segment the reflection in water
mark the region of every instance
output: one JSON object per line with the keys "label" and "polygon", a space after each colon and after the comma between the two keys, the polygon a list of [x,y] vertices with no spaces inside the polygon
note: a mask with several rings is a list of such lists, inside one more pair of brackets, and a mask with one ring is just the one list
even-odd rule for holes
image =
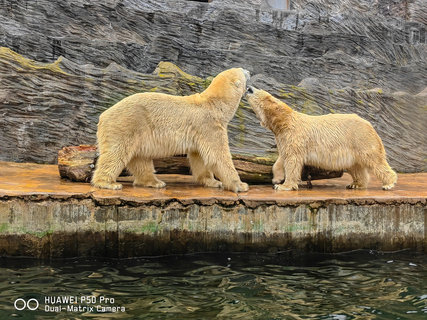
{"label": "reflection in water", "polygon": [[[337,319],[425,319],[427,312],[427,256],[413,253],[384,254],[360,252],[338,255],[303,255],[291,252],[274,255],[236,254],[206,254],[114,261],[96,261],[92,260],[58,261],[43,263],[31,260],[0,259],[0,320],[15,317],[29,319],[62,319],[66,318],[89,319],[99,318],[132,319]],[[80,300],[82,296],[93,296],[99,301],[95,304],[79,303],[73,305],[110,307],[109,310],[82,310],[74,313],[64,310],[45,312],[45,297],[72,296]],[[37,311],[16,311],[12,303],[18,298],[26,300],[33,298],[41,303]],[[104,301],[99,303],[100,298],[114,298],[113,303]],[[57,305],[66,307],[67,303]],[[121,307],[127,309],[123,313]]]}

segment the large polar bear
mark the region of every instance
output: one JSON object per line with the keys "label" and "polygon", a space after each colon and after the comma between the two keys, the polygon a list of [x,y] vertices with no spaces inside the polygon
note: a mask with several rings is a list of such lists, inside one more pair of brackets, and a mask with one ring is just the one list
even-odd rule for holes
{"label": "large polar bear", "polygon": [[[373,172],[382,183],[385,190],[391,189],[397,181],[397,176],[387,163],[384,147],[380,138],[370,123],[354,114],[331,114],[319,116],[306,115],[293,110],[283,102],[275,98],[265,91],[249,87],[247,94],[249,103],[264,127],[270,129],[275,135],[279,156],[273,167],[273,182],[276,190],[297,190],[303,166],[308,165],[328,170],[348,170],[354,181],[346,188],[366,188],[369,180],[369,170]],[[284,184],[279,183],[285,179]]]}
{"label": "large polar bear", "polygon": [[166,184],[154,175],[153,159],[182,154],[188,155],[193,176],[197,182],[209,187],[222,187],[235,192],[248,191],[247,183],[242,183],[233,164],[228,142],[227,127],[234,115],[246,88],[246,83],[249,78],[249,72],[241,68],[234,68],[224,71],[216,76],[205,92],[188,96],[176,96],[158,93],[138,93],[123,99],[100,115],[97,134],[98,146],[100,154],[92,180],[92,186],[109,189],[121,189],[122,185],[115,181],[125,167],[135,176],[134,185],[160,188]]}

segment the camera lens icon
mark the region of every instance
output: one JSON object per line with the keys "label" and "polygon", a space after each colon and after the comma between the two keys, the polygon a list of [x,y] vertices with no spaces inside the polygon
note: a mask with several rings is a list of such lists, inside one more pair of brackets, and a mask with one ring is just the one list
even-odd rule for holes
{"label": "camera lens icon", "polygon": [[38,309],[39,307],[39,302],[34,298],[32,298],[26,301],[24,299],[20,298],[19,298],[15,300],[14,305],[15,309],[19,311],[21,311],[27,308],[29,310],[33,311]]}

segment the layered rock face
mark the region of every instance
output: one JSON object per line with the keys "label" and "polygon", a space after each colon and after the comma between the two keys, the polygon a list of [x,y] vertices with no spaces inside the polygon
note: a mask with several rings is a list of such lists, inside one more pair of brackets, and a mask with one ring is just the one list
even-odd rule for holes
{"label": "layered rock face", "polygon": [[[426,171],[427,75],[426,29],[427,7],[425,0],[401,1],[367,1],[301,0],[291,1],[291,10],[280,10],[279,1],[255,0],[172,1],[108,0],[93,1],[73,0],[0,1],[0,104],[0,160],[55,163],[58,149],[64,146],[95,143],[96,124],[100,113],[124,97],[137,92],[154,91],[183,95],[202,91],[210,83],[210,77],[229,67],[240,66],[252,71],[252,85],[267,90],[297,110],[308,114],[341,113],[355,113],[372,122],[384,142],[391,166],[402,172]],[[262,127],[244,100],[229,128],[232,153],[258,157],[260,162],[271,163],[275,156],[274,136]]]}

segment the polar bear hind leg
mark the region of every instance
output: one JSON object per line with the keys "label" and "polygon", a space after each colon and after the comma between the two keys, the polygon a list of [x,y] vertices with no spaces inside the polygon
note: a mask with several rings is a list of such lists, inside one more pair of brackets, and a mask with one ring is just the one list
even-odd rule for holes
{"label": "polar bear hind leg", "polygon": [[127,166],[129,170],[134,177],[134,186],[148,187],[157,188],[162,188],[166,186],[166,183],[158,179],[154,173],[155,171],[152,159],[147,159],[140,156],[134,156],[130,161]]}
{"label": "polar bear hind leg", "polygon": [[395,171],[390,167],[386,159],[385,151],[381,150],[378,152],[374,152],[362,158],[361,160],[363,163],[362,165],[371,171],[382,183],[382,189],[389,190],[393,188],[397,181],[397,175]]}
{"label": "polar bear hind leg", "polygon": [[188,154],[188,157],[190,164],[191,171],[195,181],[207,187],[220,188],[222,187],[222,183],[214,178],[213,172],[208,169],[200,156],[199,152],[192,152]]}
{"label": "polar bear hind leg", "polygon": [[397,181],[397,175],[395,171],[394,172],[385,159],[381,159],[378,164],[375,165],[372,169],[373,172],[377,178],[381,181],[382,181],[382,189],[387,190],[389,190],[393,188]]}
{"label": "polar bear hind leg", "polygon": [[210,140],[203,140],[200,145],[199,152],[201,158],[208,168],[212,168],[213,173],[221,182],[225,189],[235,192],[246,192],[249,188],[248,184],[241,181],[237,172],[234,166],[228,144],[227,132],[225,130],[215,135],[218,138]]}
{"label": "polar bear hind leg", "polygon": [[272,168],[273,175],[273,179],[272,181],[273,185],[279,184],[283,182],[285,179],[285,171],[283,158],[279,155],[279,156],[274,164]]}
{"label": "polar bear hind leg", "polygon": [[352,183],[346,186],[347,189],[363,189],[367,188],[369,180],[369,175],[368,168],[365,166],[359,164],[355,164],[350,168],[346,171],[352,176],[353,180]]}
{"label": "polar bear hind leg", "polygon": [[117,178],[124,168],[125,166],[120,155],[117,155],[117,153],[106,152],[101,154],[98,160],[96,165],[97,167],[92,178],[92,182],[93,186],[100,188],[107,189],[118,190],[122,189],[122,185],[116,182]]}
{"label": "polar bear hind leg", "polygon": [[300,157],[294,156],[290,156],[283,159],[285,168],[285,176],[286,174],[285,180],[283,184],[275,184],[274,187],[275,190],[284,191],[298,190],[298,183],[301,179],[301,175],[304,163]]}

